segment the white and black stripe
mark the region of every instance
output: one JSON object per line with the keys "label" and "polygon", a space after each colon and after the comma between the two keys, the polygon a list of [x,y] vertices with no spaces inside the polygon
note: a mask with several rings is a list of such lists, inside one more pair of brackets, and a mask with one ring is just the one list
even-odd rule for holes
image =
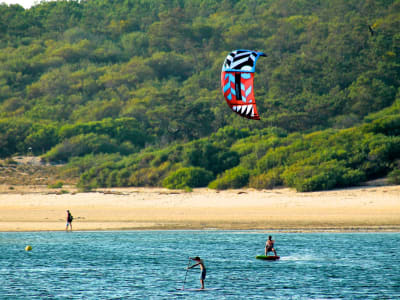
{"label": "white and black stripe", "polygon": [[249,71],[253,70],[255,66],[256,58],[258,56],[257,52],[248,50],[238,50],[231,52],[226,58],[223,67],[224,69],[228,69],[245,71]]}

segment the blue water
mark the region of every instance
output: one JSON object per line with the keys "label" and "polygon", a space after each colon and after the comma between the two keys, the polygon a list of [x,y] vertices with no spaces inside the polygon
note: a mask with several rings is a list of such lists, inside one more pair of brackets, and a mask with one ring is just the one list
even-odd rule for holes
{"label": "blue water", "polygon": [[[286,299],[400,299],[400,233],[272,233],[281,261],[256,261],[255,255],[262,254],[268,233],[244,231],[123,231],[119,232],[78,232],[0,233],[0,299]],[[188,257],[197,255],[204,259],[207,267],[206,291],[176,290],[184,285],[188,289],[200,288],[200,269],[190,269],[184,282]],[[24,251],[27,244],[33,247],[32,251]]]}

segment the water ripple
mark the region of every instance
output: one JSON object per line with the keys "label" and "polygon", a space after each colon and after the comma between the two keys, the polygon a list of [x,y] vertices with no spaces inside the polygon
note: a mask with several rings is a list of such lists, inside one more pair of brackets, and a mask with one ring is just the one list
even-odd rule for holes
{"label": "water ripple", "polygon": [[[266,234],[255,231],[126,231],[122,232],[76,232],[66,234],[62,232],[24,233],[0,233],[0,299],[244,299],[400,299],[400,254],[400,233],[341,233],[273,233],[281,260],[273,262],[256,260],[255,255],[263,253]],[[199,287],[199,269],[186,270],[188,257],[197,255],[205,259],[207,268],[206,291],[194,290]],[[32,245],[33,250],[29,252],[24,250],[27,244]],[[177,290],[183,286],[188,290]]]}

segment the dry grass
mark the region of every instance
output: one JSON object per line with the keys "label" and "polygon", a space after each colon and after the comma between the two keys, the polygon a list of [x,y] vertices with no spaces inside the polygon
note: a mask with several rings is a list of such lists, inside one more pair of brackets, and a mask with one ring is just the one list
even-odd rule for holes
{"label": "dry grass", "polygon": [[70,176],[64,176],[60,169],[61,166],[55,166],[47,164],[43,164],[38,157],[18,156],[11,159],[0,160],[0,184],[12,186],[31,185],[50,185],[54,184],[58,181],[62,181],[66,184],[76,184],[78,179]]}

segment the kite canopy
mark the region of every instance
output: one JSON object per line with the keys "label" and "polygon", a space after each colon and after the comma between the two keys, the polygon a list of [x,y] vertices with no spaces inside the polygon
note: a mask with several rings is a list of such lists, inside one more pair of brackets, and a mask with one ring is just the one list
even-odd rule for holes
{"label": "kite canopy", "polygon": [[221,85],[224,96],[227,103],[233,111],[244,117],[251,119],[259,120],[260,118],[258,114],[254,94],[254,75],[256,63],[260,56],[266,56],[264,53],[250,50],[235,50],[227,56],[222,67],[221,78]]}

